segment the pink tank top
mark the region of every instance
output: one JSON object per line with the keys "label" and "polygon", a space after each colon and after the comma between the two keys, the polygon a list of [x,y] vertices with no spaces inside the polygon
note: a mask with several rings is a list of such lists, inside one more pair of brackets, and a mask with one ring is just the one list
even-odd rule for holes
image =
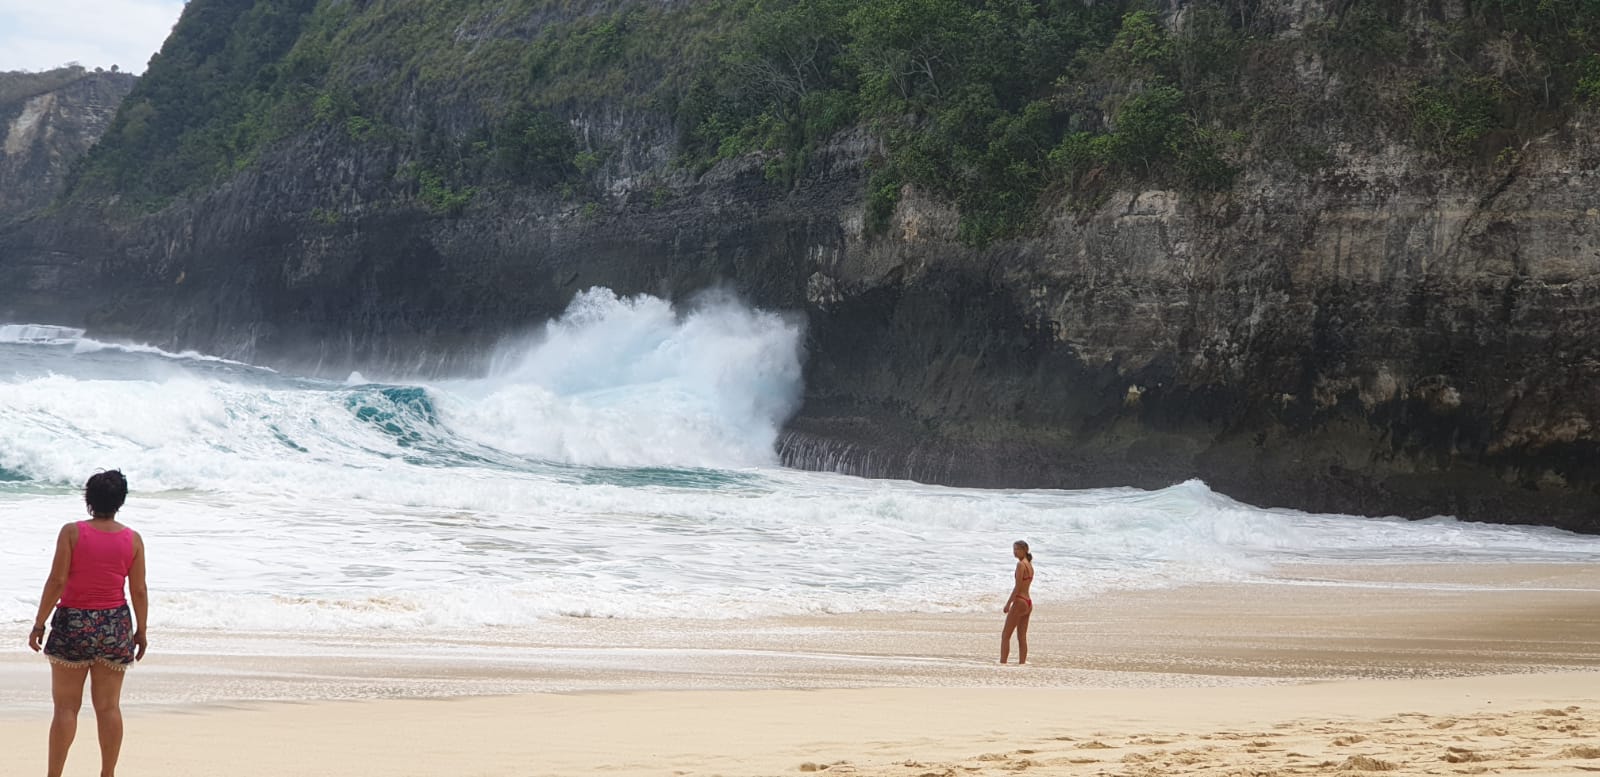
{"label": "pink tank top", "polygon": [[134,555],[133,530],[125,528],[117,532],[104,532],[91,528],[88,521],[81,521],[77,523],[78,539],[73,555],[67,581],[59,602],[62,607],[94,610],[118,608],[126,604],[124,588]]}

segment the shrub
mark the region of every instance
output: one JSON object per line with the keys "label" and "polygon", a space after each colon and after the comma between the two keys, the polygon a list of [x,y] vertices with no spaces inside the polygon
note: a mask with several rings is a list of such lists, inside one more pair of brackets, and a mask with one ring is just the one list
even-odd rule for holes
{"label": "shrub", "polygon": [[869,182],[865,211],[865,229],[870,234],[882,234],[887,228],[900,199],[903,184],[898,176],[888,171],[881,170],[872,176]]}
{"label": "shrub", "polygon": [[1503,87],[1498,80],[1491,78],[1476,78],[1446,87],[1420,87],[1412,97],[1409,104],[1412,133],[1424,147],[1446,157],[1461,157],[1472,153],[1488,133],[1501,125],[1499,115],[1502,111]]}
{"label": "shrub", "polygon": [[441,215],[455,216],[460,214],[476,193],[475,187],[452,188],[441,173],[430,169],[421,169],[416,172],[416,180],[419,186],[418,197],[432,211]]}

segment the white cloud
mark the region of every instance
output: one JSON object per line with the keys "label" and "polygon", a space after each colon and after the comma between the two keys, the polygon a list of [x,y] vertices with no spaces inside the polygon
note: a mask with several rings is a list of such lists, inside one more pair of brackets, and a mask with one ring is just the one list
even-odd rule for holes
{"label": "white cloud", "polygon": [[45,70],[75,61],[88,68],[118,66],[124,71],[142,74],[150,57],[159,50],[182,11],[184,0],[0,0],[0,70]]}

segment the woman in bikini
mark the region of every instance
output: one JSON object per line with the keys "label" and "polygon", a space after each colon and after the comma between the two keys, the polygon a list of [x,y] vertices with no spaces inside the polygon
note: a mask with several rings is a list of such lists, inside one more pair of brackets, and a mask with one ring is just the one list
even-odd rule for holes
{"label": "woman in bikini", "polygon": [[[76,731],[86,678],[91,680],[91,696],[96,718],[104,777],[114,775],[123,736],[120,698],[125,669],[145,655],[148,603],[143,542],[138,534],[115,519],[127,496],[127,482],[119,470],[96,473],[85,485],[85,499],[92,519],[64,525],[59,533],[52,566],[28,642],[30,649],[44,652],[51,664],[54,713],[49,735],[47,775],[60,777]],[[46,618],[50,624],[46,641]]]}
{"label": "woman in bikini", "polygon": [[1013,544],[1013,553],[1017,563],[1014,574],[1015,585],[1003,609],[1007,616],[1003,630],[1000,663],[1005,664],[1009,660],[1011,634],[1016,633],[1018,646],[1018,664],[1026,664],[1028,654],[1027,631],[1032,609],[1030,588],[1033,577],[1032,555],[1026,542],[1019,540]]}

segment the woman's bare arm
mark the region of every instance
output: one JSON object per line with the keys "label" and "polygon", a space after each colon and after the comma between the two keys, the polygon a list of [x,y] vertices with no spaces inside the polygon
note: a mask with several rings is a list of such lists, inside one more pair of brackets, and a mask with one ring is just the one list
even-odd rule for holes
{"label": "woman's bare arm", "polygon": [[135,660],[140,660],[145,653],[147,645],[146,629],[148,614],[148,590],[146,580],[145,548],[141,536],[136,533],[134,537],[135,547],[133,560],[128,575],[129,596],[136,621],[136,630],[133,636],[136,647]]}
{"label": "woman's bare arm", "polygon": [[[38,609],[34,623],[35,629],[32,637],[38,637],[38,627],[44,625],[58,602],[66,584],[71,565],[73,540],[76,535],[76,526],[72,524],[65,524],[58,534],[56,548],[51,570],[44,584]],[[41,648],[36,643],[37,639],[30,638],[30,647],[37,651]]]}
{"label": "woman's bare arm", "polygon": [[1002,612],[1008,613],[1013,603],[1020,593],[1022,582],[1022,562],[1019,561],[1014,572],[1014,586],[1008,597]]}

